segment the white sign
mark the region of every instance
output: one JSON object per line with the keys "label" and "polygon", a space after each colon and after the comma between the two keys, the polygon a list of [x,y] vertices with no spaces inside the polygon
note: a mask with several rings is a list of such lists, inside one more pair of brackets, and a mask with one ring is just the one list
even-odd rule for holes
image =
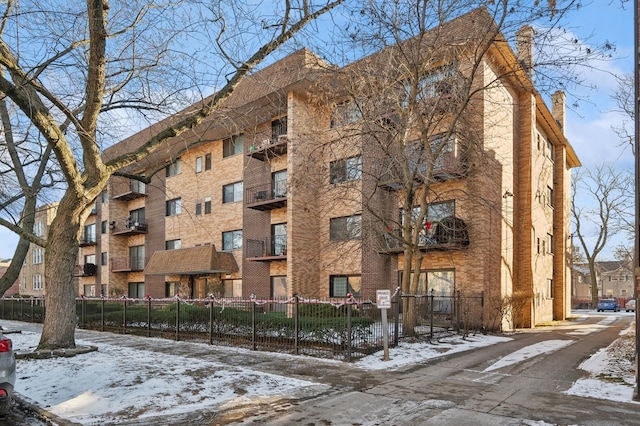
{"label": "white sign", "polygon": [[376,304],[379,309],[390,309],[391,307],[391,295],[390,290],[377,290],[376,293]]}

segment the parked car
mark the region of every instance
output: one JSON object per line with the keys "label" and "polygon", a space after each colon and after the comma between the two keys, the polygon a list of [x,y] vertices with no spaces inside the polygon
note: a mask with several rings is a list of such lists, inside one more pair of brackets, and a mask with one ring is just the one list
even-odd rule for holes
{"label": "parked car", "polygon": [[596,308],[598,313],[599,312],[609,310],[616,312],[620,311],[620,306],[617,300],[615,299],[601,299],[598,303]]}
{"label": "parked car", "polygon": [[3,335],[0,330],[0,415],[5,415],[11,410],[12,400],[16,378],[16,361],[12,346],[12,341]]}
{"label": "parked car", "polygon": [[636,308],[636,301],[635,299],[631,299],[625,304],[625,308],[626,312],[635,312]]}

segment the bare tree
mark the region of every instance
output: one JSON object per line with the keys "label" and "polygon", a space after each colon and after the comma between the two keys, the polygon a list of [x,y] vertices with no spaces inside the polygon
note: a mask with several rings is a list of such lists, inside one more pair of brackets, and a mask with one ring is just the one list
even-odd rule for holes
{"label": "bare tree", "polygon": [[633,181],[630,173],[616,169],[610,164],[603,164],[593,170],[583,169],[572,182],[572,202],[571,211],[575,230],[574,234],[577,238],[587,262],[591,279],[591,291],[593,307],[598,303],[598,289],[596,269],[596,261],[598,257],[607,246],[613,236],[625,229],[625,223],[632,214],[632,195],[628,189],[633,187]]}
{"label": "bare tree", "polygon": [[633,74],[625,74],[618,78],[618,85],[612,97],[616,103],[617,109],[616,111],[622,113],[623,117],[623,121],[617,125],[613,125],[613,129],[620,139],[621,146],[630,147],[633,154],[635,155],[635,137],[633,133],[633,123],[635,118],[634,99],[634,78]]}
{"label": "bare tree", "polygon": [[[53,154],[67,184],[46,242],[36,239],[28,223],[19,228],[6,221],[1,222],[22,237],[45,246],[46,316],[39,348],[74,347],[75,310],[73,277],[82,225],[109,178],[124,168],[145,158],[163,144],[196,127],[221,108],[243,79],[273,52],[318,17],[340,4],[343,0],[312,1],[288,1],[272,6],[268,2],[253,4],[237,2],[162,2],[135,0],[113,4],[105,0],[56,2],[43,8],[40,2],[25,3],[8,0],[0,22],[0,63],[7,73],[0,77],[0,91],[22,117],[39,132],[39,137]],[[101,150],[127,133],[118,131],[123,123],[140,126],[174,112],[194,97],[202,100],[171,119],[151,128],[145,141],[104,161]],[[213,89],[215,93],[207,98],[202,94]]]}

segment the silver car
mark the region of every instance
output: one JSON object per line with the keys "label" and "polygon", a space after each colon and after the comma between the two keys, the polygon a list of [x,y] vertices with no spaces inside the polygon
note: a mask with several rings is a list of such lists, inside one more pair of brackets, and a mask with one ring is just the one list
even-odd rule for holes
{"label": "silver car", "polygon": [[16,378],[16,361],[12,346],[12,341],[8,338],[0,331],[0,415],[6,414],[11,410],[12,400]]}
{"label": "silver car", "polygon": [[636,308],[636,301],[635,299],[631,299],[625,304],[625,308],[626,312],[635,312]]}

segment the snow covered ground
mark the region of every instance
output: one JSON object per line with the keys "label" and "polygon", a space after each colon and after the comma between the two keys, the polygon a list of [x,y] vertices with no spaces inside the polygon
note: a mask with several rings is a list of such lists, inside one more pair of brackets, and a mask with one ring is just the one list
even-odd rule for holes
{"label": "snow covered ground", "polygon": [[[19,360],[16,391],[60,417],[87,425],[95,425],[114,422],[125,413],[128,418],[143,419],[147,416],[179,414],[205,408],[235,404],[258,399],[264,401],[295,395],[300,392],[321,390],[325,385],[262,372],[240,366],[182,357],[169,354],[98,343],[98,351],[67,358],[32,360]],[[629,328],[611,346],[598,352],[579,367],[589,373],[588,377],[577,381],[567,394],[608,399],[632,403],[634,377],[633,358],[635,351],[634,328]],[[364,369],[397,369],[440,356],[507,341],[509,337],[485,335],[475,335],[464,339],[454,336],[439,340],[437,344],[421,343],[402,343],[399,347],[390,349],[390,361],[382,361],[382,352],[357,361],[354,365]],[[526,351],[515,352],[500,360],[489,369],[523,361],[539,354],[560,349],[567,341],[550,340]],[[13,329],[23,329],[22,333],[10,334],[16,351],[33,351],[41,335],[36,331],[29,331],[19,323],[3,322],[3,326]],[[272,357],[282,357],[283,362],[290,362],[295,356],[273,353]],[[317,363],[342,363],[338,361],[317,359]],[[92,342],[77,340],[77,345],[96,345]],[[227,348],[239,354],[243,349]]]}

